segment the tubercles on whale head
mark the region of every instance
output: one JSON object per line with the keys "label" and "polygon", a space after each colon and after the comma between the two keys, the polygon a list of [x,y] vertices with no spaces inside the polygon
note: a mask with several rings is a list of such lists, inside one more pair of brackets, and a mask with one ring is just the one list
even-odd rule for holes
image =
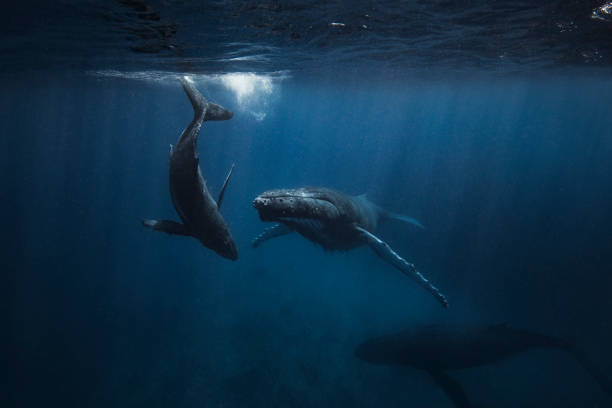
{"label": "tubercles on whale head", "polygon": [[287,196],[267,196],[265,193],[255,198],[253,202],[254,208],[257,209],[262,220],[277,220],[281,217],[303,216],[305,214],[298,214],[295,198]]}
{"label": "tubercles on whale head", "polygon": [[280,190],[269,190],[257,196],[253,202],[253,205],[258,212],[262,221],[286,221],[291,218],[298,219],[314,219],[331,221],[339,216],[339,212],[335,205],[327,198],[316,192],[312,192],[307,189],[282,189]]}

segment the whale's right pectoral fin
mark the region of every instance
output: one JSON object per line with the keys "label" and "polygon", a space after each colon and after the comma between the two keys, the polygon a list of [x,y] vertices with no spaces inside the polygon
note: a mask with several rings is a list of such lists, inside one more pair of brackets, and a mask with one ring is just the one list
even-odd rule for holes
{"label": "whale's right pectoral fin", "polygon": [[359,231],[364,242],[381,258],[386,261],[405,274],[414,279],[423,287],[431,293],[444,307],[448,307],[448,302],[445,296],[428,280],[419,272],[416,269],[413,264],[408,262],[400,256],[386,243],[368,231],[356,225],[355,229]]}
{"label": "whale's right pectoral fin", "polygon": [[294,231],[287,226],[283,224],[276,224],[268,228],[267,228],[252,241],[252,247],[255,248],[264,242],[273,238],[285,235]]}
{"label": "whale's right pectoral fin", "polygon": [[446,373],[440,370],[429,370],[430,375],[443,390],[446,395],[451,399],[456,407],[461,408],[468,408],[472,407],[467,397],[460,384]]}
{"label": "whale's right pectoral fin", "polygon": [[156,231],[164,232],[168,234],[189,236],[191,235],[187,230],[184,225],[174,221],[166,220],[143,220],[142,222],[143,226],[150,228]]}

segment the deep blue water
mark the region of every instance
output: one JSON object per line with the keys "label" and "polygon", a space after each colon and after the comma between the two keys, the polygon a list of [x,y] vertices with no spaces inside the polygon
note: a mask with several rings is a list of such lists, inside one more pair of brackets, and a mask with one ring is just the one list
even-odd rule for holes
{"label": "deep blue water", "polygon": [[[424,323],[504,323],[563,338],[577,345],[611,378],[612,229],[612,84],[605,56],[593,71],[579,65],[538,68],[541,64],[514,65],[507,71],[485,68],[471,73],[442,64],[433,75],[419,62],[420,74],[412,76],[385,61],[333,66],[329,51],[306,47],[293,49],[307,61],[325,55],[325,66],[294,70],[272,54],[258,76],[226,77],[239,69],[210,70],[185,57],[184,68],[169,62],[161,71],[159,60],[92,61],[77,48],[72,64],[60,63],[35,47],[2,69],[0,101],[0,209],[4,217],[1,249],[7,316],[3,350],[2,406],[123,407],[268,407],[275,406],[452,407],[442,390],[423,372],[407,367],[372,366],[354,357],[353,350],[363,339]],[[426,230],[389,222],[377,234],[436,284],[449,297],[450,309],[444,309],[426,292],[364,247],[345,252],[327,253],[298,235],[277,238],[254,250],[249,243],[264,227],[252,205],[253,198],[266,189],[320,184],[354,195],[365,193],[385,209],[419,218]],[[240,260],[230,263],[191,238],[168,236],[142,228],[141,218],[177,218],[168,193],[168,149],[191,119],[193,113],[175,74],[189,71],[204,95],[236,112],[230,121],[205,123],[199,138],[200,167],[215,197],[232,163],[237,163],[221,209],[238,246]],[[477,407],[607,407],[612,400],[566,352],[536,349],[497,363],[452,373]],[[436,53],[421,56],[435,66]],[[38,54],[43,66],[30,64]],[[285,19],[300,10],[284,10]]]}

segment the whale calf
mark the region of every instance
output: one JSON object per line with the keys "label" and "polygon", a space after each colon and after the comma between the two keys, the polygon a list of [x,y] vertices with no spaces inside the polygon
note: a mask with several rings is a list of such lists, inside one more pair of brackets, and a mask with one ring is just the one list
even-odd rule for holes
{"label": "whale calf", "polygon": [[198,136],[203,122],[211,120],[218,121],[232,119],[233,113],[220,106],[207,101],[199,92],[187,77],[182,77],[180,81],[192,105],[195,116],[180,136],[176,145],[170,149],[169,181],[170,193],[173,205],[182,222],[146,219],[142,221],[143,226],[170,234],[189,236],[196,238],[206,247],[211,249],[223,257],[235,261],[238,257],[237,248],[226,223],[219,211],[224,193],[232,173],[233,165],[220,192],[218,200],[214,200],[208,190],[199,166],[199,159],[196,149]]}
{"label": "whale calf", "polygon": [[444,306],[449,306],[446,297],[411,264],[401,257],[373,233],[382,219],[397,219],[424,228],[416,219],[395,214],[384,210],[368,200],[366,196],[350,196],[332,189],[320,187],[306,187],[295,189],[279,189],[266,191],[255,198],[253,204],[261,220],[278,223],[267,229],[253,241],[254,248],[268,240],[295,231],[309,240],[320,245],[324,250],[348,250],[363,245],[368,245],[381,258],[415,280],[428,291]]}
{"label": "whale calf", "polygon": [[612,396],[612,383],[582,352],[561,339],[527,330],[513,328],[504,324],[487,326],[483,325],[426,325],[366,340],[355,349],[356,357],[371,364],[408,366],[427,371],[440,386],[457,407],[466,408],[472,406],[460,385],[445,372],[449,370],[464,369],[494,363],[514,354],[537,348],[556,348],[566,351],[575,358],[598,383],[606,393]]}

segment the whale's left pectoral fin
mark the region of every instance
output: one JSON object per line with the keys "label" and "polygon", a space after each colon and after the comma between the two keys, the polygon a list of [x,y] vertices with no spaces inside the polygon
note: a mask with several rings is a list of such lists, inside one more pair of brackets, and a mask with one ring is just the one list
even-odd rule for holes
{"label": "whale's left pectoral fin", "polygon": [[453,401],[454,405],[458,408],[468,408],[472,407],[464,391],[460,384],[446,373],[440,370],[429,370],[430,375],[443,390],[446,395]]}
{"label": "whale's left pectoral fin", "polygon": [[361,234],[361,236],[365,243],[380,257],[408,276],[414,279],[423,287],[431,293],[444,307],[448,307],[448,302],[445,296],[428,280],[419,272],[416,269],[413,264],[408,262],[400,256],[386,243],[368,231],[358,226],[354,226]]}
{"label": "whale's left pectoral fin", "polygon": [[184,225],[174,221],[166,220],[143,220],[142,222],[143,226],[150,228],[156,231],[164,232],[168,234],[189,236],[191,235],[187,230]]}
{"label": "whale's left pectoral fin", "polygon": [[225,190],[232,175],[233,171],[235,167],[235,164],[232,164],[231,168],[227,175],[218,197],[217,203],[217,207],[219,210],[225,191]]}
{"label": "whale's left pectoral fin", "polygon": [[294,231],[287,226],[283,224],[276,224],[268,228],[267,228],[253,240],[252,245],[253,249],[257,247],[262,243],[273,238],[285,235]]}

